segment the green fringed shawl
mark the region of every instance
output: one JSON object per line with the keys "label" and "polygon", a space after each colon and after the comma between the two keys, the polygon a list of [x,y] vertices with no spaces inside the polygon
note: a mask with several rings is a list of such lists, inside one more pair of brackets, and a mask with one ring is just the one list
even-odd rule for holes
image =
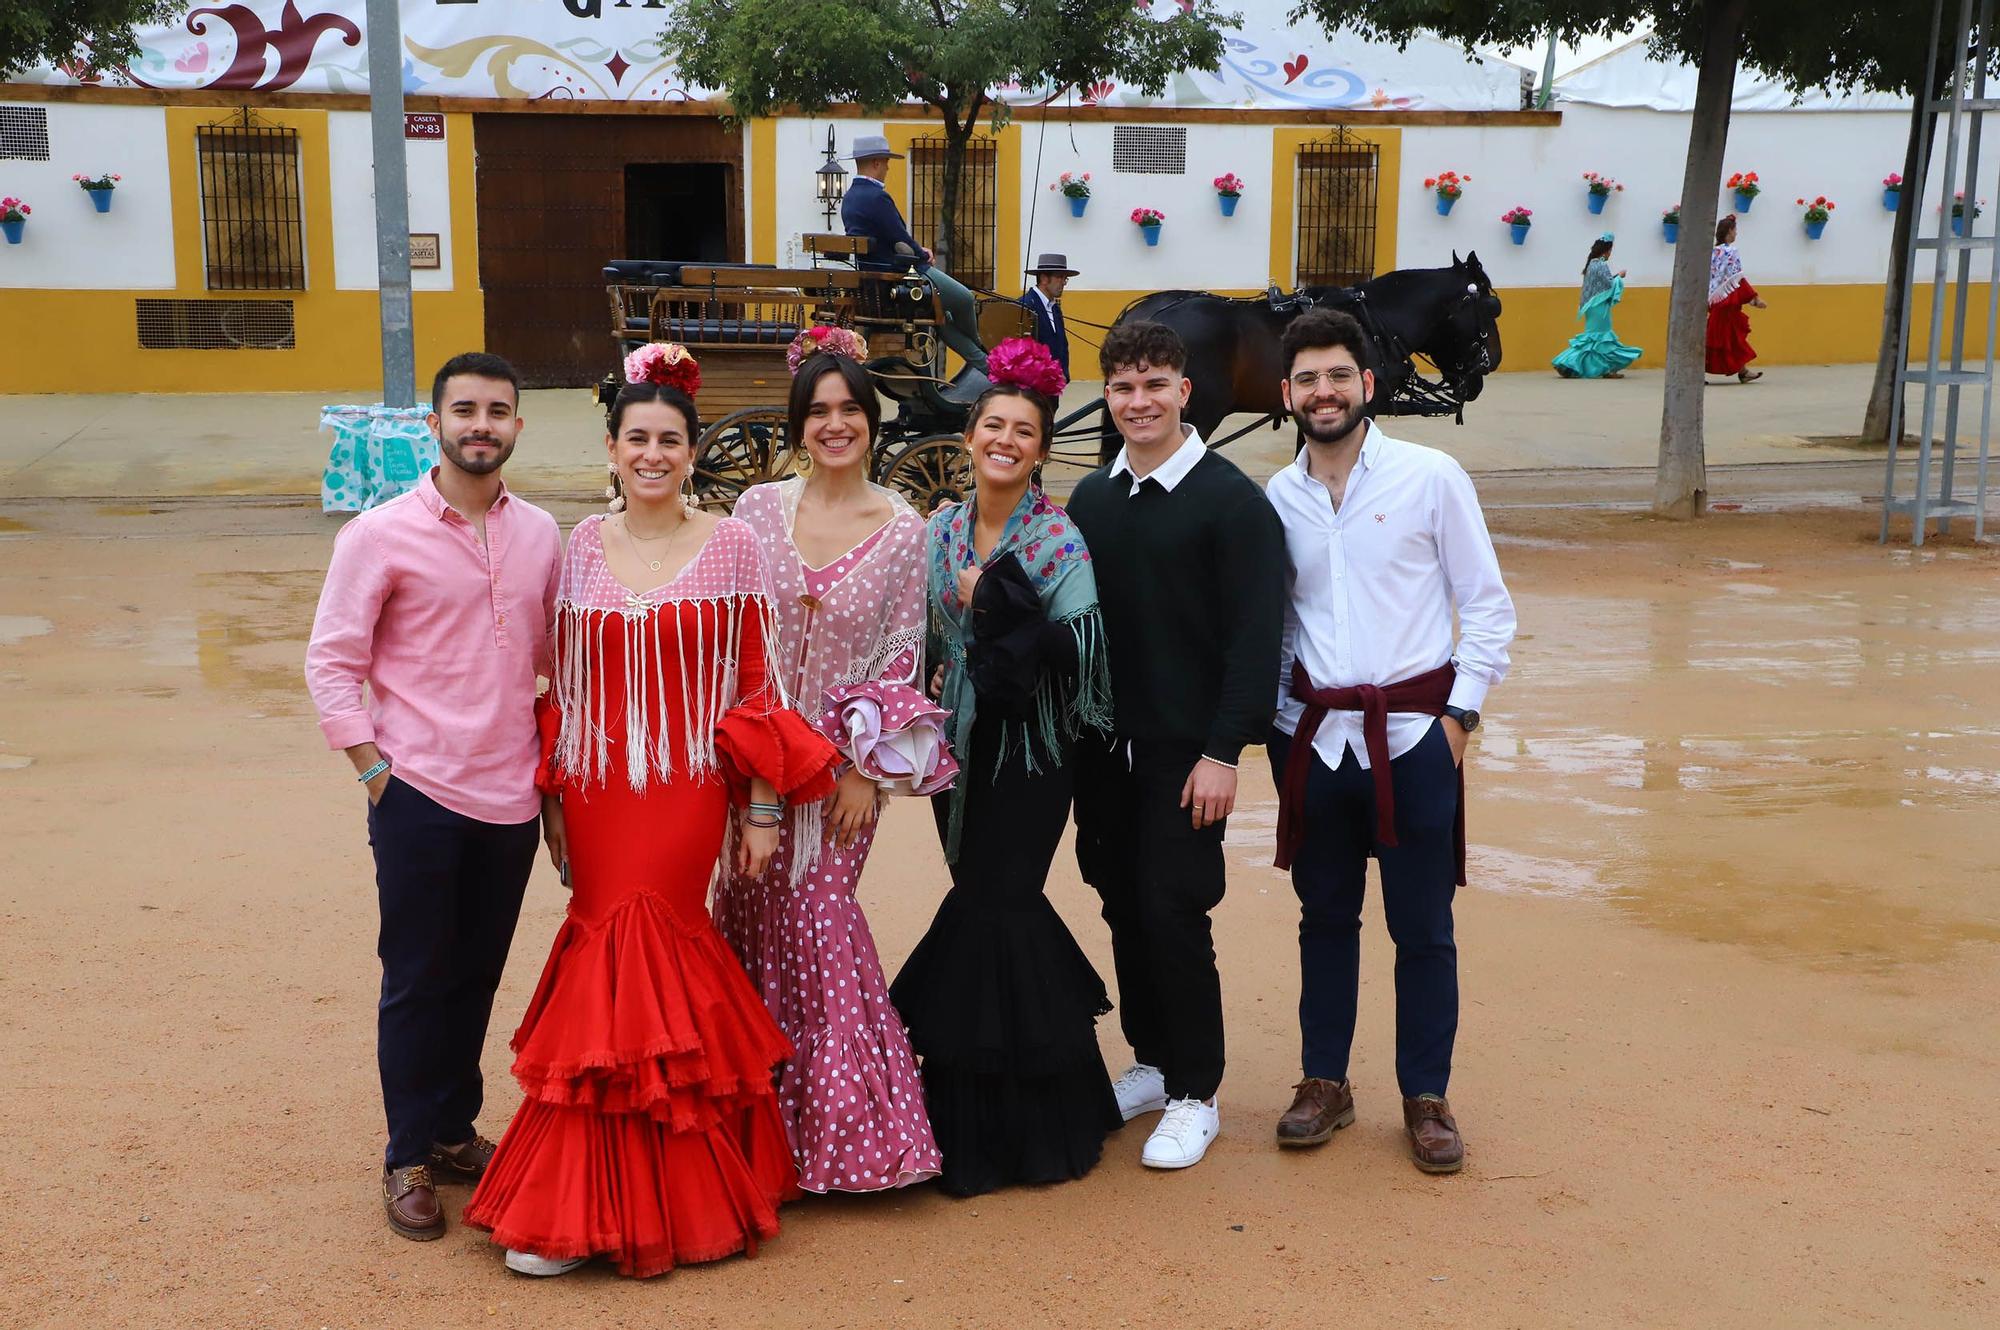
{"label": "green fringed shawl", "polygon": [[[1093,569],[1085,543],[1065,511],[1048,499],[1039,484],[1032,484],[1019,502],[988,560],[1012,551],[1033,584],[1051,623],[1066,624],[1075,635],[1078,667],[1074,675],[1045,673],[1034,690],[1034,721],[1006,723],[994,765],[996,774],[1017,746],[1030,773],[1061,764],[1065,746],[1086,729],[1109,730],[1112,720],[1109,664]],[[945,668],[940,703],[951,712],[945,723],[946,737],[963,770],[970,766],[968,748],[976,717],[976,696],[965,664],[970,615],[958,596],[958,571],[981,563],[973,548],[977,495],[969,501],[940,509],[929,522],[929,658]],[[945,853],[948,863],[957,860],[967,783],[963,776],[951,791]]]}

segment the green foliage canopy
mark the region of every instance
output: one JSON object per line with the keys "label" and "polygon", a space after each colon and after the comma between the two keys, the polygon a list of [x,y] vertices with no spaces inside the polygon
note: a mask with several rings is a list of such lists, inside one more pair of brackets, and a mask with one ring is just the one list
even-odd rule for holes
{"label": "green foliage canopy", "polygon": [[184,0],[7,0],[0,4],[0,79],[39,65],[59,65],[76,59],[82,52],[92,68],[111,70],[127,64],[140,55],[134,30],[170,24],[188,7]]}

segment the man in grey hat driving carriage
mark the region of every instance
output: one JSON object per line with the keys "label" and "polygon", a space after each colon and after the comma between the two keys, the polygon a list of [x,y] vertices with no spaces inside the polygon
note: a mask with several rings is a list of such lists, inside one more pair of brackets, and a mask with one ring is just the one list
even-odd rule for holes
{"label": "man in grey hat driving carriage", "polygon": [[914,269],[933,285],[941,299],[945,318],[943,340],[969,364],[983,372],[988,357],[979,337],[977,306],[972,292],[932,262],[932,251],[915,241],[885,183],[891,161],[901,159],[882,135],[862,135],[855,138],[852,155],[857,177],[842,201],[842,219],[845,235],[870,239],[870,250],[857,257],[857,266],[872,271],[905,272]]}
{"label": "man in grey hat driving carriage", "polygon": [[1043,253],[1025,273],[1035,279],[1034,285],[1020,297],[1018,302],[1035,320],[1034,337],[1048,349],[1067,379],[1070,373],[1070,352],[1064,317],[1060,301],[1069,279],[1079,274],[1077,270],[1068,266],[1066,256],[1060,253]]}

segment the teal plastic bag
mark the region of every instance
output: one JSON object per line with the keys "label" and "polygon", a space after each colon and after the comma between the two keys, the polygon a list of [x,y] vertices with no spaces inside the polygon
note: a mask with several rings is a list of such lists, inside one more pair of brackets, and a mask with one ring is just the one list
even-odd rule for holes
{"label": "teal plastic bag", "polygon": [[438,445],[426,422],[426,407],[394,408],[377,405],[333,405],[322,407],[320,425],[334,434],[322,482],[322,512],[358,512],[371,508],[409,491],[438,463]]}

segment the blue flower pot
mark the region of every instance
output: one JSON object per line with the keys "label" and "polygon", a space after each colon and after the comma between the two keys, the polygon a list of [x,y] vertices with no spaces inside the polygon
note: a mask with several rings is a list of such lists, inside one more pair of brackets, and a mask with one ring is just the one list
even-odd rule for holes
{"label": "blue flower pot", "polygon": [[1519,246],[1524,244],[1529,232],[1530,224],[1526,223],[1511,223],[1510,228],[1512,244]]}
{"label": "blue flower pot", "polygon": [[1587,197],[1587,204],[1589,212],[1593,214],[1601,214],[1604,210],[1609,195],[1595,192],[1588,192]]}
{"label": "blue flower pot", "polygon": [[1751,210],[1755,195],[1739,191],[1733,194],[1734,210],[1740,214],[1744,214]]}
{"label": "blue flower pot", "polygon": [[98,213],[106,213],[110,211],[114,190],[86,190],[95,208]]}
{"label": "blue flower pot", "polygon": [[1159,238],[1162,227],[1158,225],[1142,225],[1140,228],[1143,234],[1146,245],[1150,247],[1156,247],[1159,243]]}
{"label": "blue flower pot", "polygon": [[1456,201],[1456,196],[1438,196],[1435,204],[1437,213],[1442,216],[1449,216]]}
{"label": "blue flower pot", "polygon": [[23,242],[25,219],[9,221],[0,221],[0,233],[4,234],[6,242],[11,245],[17,245]]}
{"label": "blue flower pot", "polygon": [[1809,221],[1804,222],[1804,227],[1806,235],[1809,240],[1819,240],[1823,234],[1826,226],[1826,221]]}
{"label": "blue flower pot", "polygon": [[1885,187],[1883,191],[1883,205],[1886,211],[1895,212],[1899,209],[1900,195],[1900,189]]}
{"label": "blue flower pot", "polygon": [[1089,196],[1068,196],[1068,202],[1072,216],[1079,219],[1084,216]]}
{"label": "blue flower pot", "polygon": [[1965,233],[1964,226],[1964,219],[1962,215],[1954,215],[1951,220],[1951,228],[1953,235],[1962,237]]}
{"label": "blue flower pot", "polygon": [[1662,221],[1662,230],[1664,241],[1669,244],[1677,244],[1679,231],[1679,222]]}
{"label": "blue flower pot", "polygon": [[1240,196],[1232,195],[1218,195],[1222,216],[1229,217],[1234,215]]}

